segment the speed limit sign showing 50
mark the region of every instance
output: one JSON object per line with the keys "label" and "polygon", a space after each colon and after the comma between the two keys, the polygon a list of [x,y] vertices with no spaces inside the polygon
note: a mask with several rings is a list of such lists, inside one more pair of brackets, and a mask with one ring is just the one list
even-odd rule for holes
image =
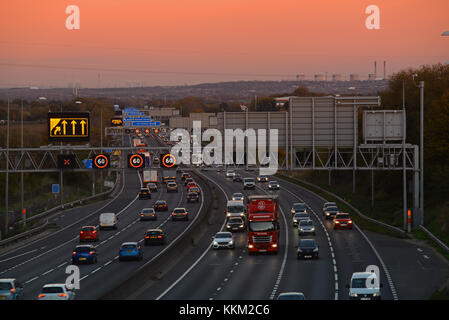
{"label": "speed limit sign showing 50", "polygon": [[128,157],[128,168],[138,169],[144,167],[144,157],[140,154],[129,154]]}
{"label": "speed limit sign showing 50", "polygon": [[169,153],[162,155],[162,159],[161,162],[164,167],[169,168],[173,167],[176,163],[176,158],[171,154],[167,154]]}
{"label": "speed limit sign showing 50", "polygon": [[101,154],[97,155],[96,155],[93,160],[93,167],[97,169],[105,169],[110,167],[109,155]]}

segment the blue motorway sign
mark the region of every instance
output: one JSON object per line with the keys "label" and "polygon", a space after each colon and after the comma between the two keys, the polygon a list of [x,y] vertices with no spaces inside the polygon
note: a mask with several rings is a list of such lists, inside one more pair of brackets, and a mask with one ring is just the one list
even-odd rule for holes
{"label": "blue motorway sign", "polygon": [[140,116],[145,114],[141,112],[134,108],[125,108],[122,113],[123,115],[134,116]]}
{"label": "blue motorway sign", "polygon": [[148,117],[138,117],[136,116],[132,117],[126,116],[128,117],[124,117],[121,119],[125,122],[142,121],[152,121],[151,117],[147,116]]}
{"label": "blue motorway sign", "polygon": [[92,169],[92,159],[85,159],[84,158],[83,163],[86,169]]}
{"label": "blue motorway sign", "polygon": [[60,188],[59,184],[52,184],[52,193],[54,194],[58,194],[60,189]]}
{"label": "blue motorway sign", "polygon": [[132,124],[133,128],[135,126],[160,126],[161,124],[161,122],[159,121],[133,121]]}

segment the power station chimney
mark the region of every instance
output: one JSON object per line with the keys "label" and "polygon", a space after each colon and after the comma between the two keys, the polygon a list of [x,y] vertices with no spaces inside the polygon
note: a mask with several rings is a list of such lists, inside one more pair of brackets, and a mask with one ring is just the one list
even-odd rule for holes
{"label": "power station chimney", "polygon": [[374,77],[377,78],[377,61],[374,61]]}
{"label": "power station chimney", "polygon": [[386,61],[384,61],[384,71],[383,78],[385,81],[386,77]]}

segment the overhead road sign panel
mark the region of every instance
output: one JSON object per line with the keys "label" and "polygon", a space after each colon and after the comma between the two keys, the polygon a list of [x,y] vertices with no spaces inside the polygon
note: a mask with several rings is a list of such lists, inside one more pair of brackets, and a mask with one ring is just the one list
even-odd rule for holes
{"label": "overhead road sign panel", "polygon": [[57,142],[68,142],[85,141],[89,141],[90,135],[90,113],[66,112],[58,112],[56,113],[48,113],[48,141]]}
{"label": "overhead road sign panel", "polygon": [[58,169],[74,169],[77,167],[76,164],[76,156],[73,154],[69,154],[67,155],[63,154],[61,155],[57,155],[58,165]]}
{"label": "overhead road sign panel", "polygon": [[161,122],[159,121],[153,121],[147,122],[143,121],[139,121],[137,122],[133,122],[132,121],[131,126],[135,127],[136,126],[160,126],[161,124]]}
{"label": "overhead road sign panel", "polygon": [[111,119],[111,125],[114,126],[121,126],[123,125],[123,121],[122,118],[119,117],[115,117]]}

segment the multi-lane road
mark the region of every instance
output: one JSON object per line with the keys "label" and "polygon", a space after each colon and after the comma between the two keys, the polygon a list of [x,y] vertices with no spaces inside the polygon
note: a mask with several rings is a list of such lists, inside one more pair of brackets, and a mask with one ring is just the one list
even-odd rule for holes
{"label": "multi-lane road", "polygon": [[[203,184],[200,203],[186,204],[186,191],[183,183],[179,183],[179,192],[168,194],[162,184],[151,200],[138,200],[137,193],[143,183],[137,171],[128,170],[124,172],[122,189],[114,198],[86,206],[67,210],[57,214],[51,218],[61,229],[0,255],[0,278],[17,278],[25,286],[25,299],[35,299],[44,284],[65,282],[65,268],[70,265],[72,249],[79,243],[79,231],[83,225],[97,225],[100,212],[115,212],[119,217],[117,230],[100,231],[100,241],[95,243],[98,253],[98,264],[80,266],[81,276],[80,289],[76,291],[77,299],[97,299],[105,296],[162,252],[169,254],[170,244],[182,234],[187,232],[201,210],[205,210],[204,199],[211,197],[210,188],[218,195],[218,213],[222,214],[226,200],[235,192],[242,192],[247,196],[253,194],[278,194],[280,207],[280,239],[279,252],[275,255],[249,255],[246,248],[247,240],[245,232],[234,234],[235,250],[212,250],[210,235],[224,228],[225,216],[217,216],[218,224],[211,224],[210,231],[200,238],[199,243],[186,251],[180,262],[170,268],[170,272],[152,285],[141,283],[135,289],[132,299],[167,299],[232,300],[275,299],[280,292],[302,291],[308,299],[333,300],[349,299],[346,287],[353,272],[364,271],[368,265],[379,266],[382,298],[392,300],[401,298],[401,292],[408,298],[421,299],[448,275],[448,268],[432,253],[427,253],[437,266],[439,276],[432,279],[428,291],[410,295],[404,291],[412,286],[405,283],[394,258],[395,253],[391,254],[391,246],[405,243],[398,239],[388,239],[381,243],[376,236],[366,234],[356,226],[351,230],[333,230],[332,222],[323,220],[321,210],[325,199],[293,183],[274,177],[269,178],[280,182],[280,191],[268,191],[266,183],[257,183],[256,190],[246,191],[241,183],[228,179],[223,172],[212,170],[201,171],[195,168],[194,174],[207,182],[207,186]],[[296,229],[292,226],[290,210],[294,202],[305,202],[317,229],[315,238],[320,248],[319,260],[297,260],[295,255],[299,237]],[[161,226],[168,235],[168,245],[144,248],[144,257],[142,261],[118,262],[118,251],[121,243],[129,241],[142,241],[145,230]],[[138,214],[143,207],[151,207],[157,199],[167,200],[170,211],[158,213],[157,221],[140,221]],[[186,207],[190,213],[190,221],[171,222],[170,210],[177,206]],[[416,268],[409,272],[408,278],[424,276],[433,268]],[[165,145],[156,136],[146,137],[147,145],[155,147]],[[242,176],[255,176],[256,172],[239,171]],[[414,259],[411,251],[405,254],[404,261]],[[427,285],[421,280],[417,280],[419,285]],[[124,141],[126,146],[129,142],[127,136]]]}

